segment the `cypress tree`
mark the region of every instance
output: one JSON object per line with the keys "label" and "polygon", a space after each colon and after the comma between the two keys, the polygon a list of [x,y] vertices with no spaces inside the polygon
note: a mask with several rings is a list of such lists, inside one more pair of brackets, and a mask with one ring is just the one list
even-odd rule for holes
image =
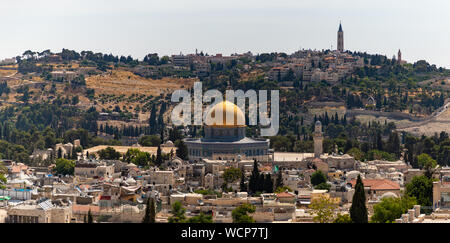
{"label": "cypress tree", "polygon": [[247,192],[247,186],[245,182],[245,173],[243,169],[241,169],[241,174],[240,187],[240,191],[243,192]]}
{"label": "cypress tree", "polygon": [[175,144],[177,148],[176,155],[180,158],[184,160],[188,160],[188,151],[187,147],[183,141],[184,140],[178,140]]}
{"label": "cypress tree", "polygon": [[368,215],[366,205],[366,199],[364,190],[364,186],[361,178],[359,174],[357,180],[355,187],[355,192],[353,196],[352,204],[350,210],[350,216],[352,220],[352,222],[357,223],[368,223]]}
{"label": "cypress tree", "polygon": [[381,134],[381,133],[378,129],[377,134],[376,141],[377,145],[376,143],[376,149],[381,150],[379,151],[383,151],[383,142]]}
{"label": "cypress tree", "polygon": [[63,149],[59,148],[57,154],[57,158],[62,158],[63,157],[62,154],[62,150]]}
{"label": "cypress tree", "polygon": [[280,171],[278,171],[275,185],[275,189],[279,187],[283,187],[282,172]]}
{"label": "cypress tree", "polygon": [[273,193],[273,182],[271,176],[271,174],[267,174],[264,179],[264,191],[266,191],[266,193]]}
{"label": "cypress tree", "polygon": [[156,162],[156,166],[157,164],[158,166],[162,164],[163,160],[162,162],[161,148],[159,144],[157,150]]}
{"label": "cypress tree", "polygon": [[72,152],[71,159],[75,159],[76,161],[77,157],[77,153],[75,148],[76,147],[72,148]]}
{"label": "cypress tree", "polygon": [[258,165],[256,160],[255,158],[254,163],[253,169],[249,182],[249,186],[248,188],[251,193],[255,193],[258,189],[258,184],[259,174]]}
{"label": "cypress tree", "polygon": [[156,221],[156,210],[155,203],[154,199],[151,200],[150,209],[150,223],[155,223]]}
{"label": "cypress tree", "polygon": [[164,142],[164,128],[161,128],[160,135],[161,140],[161,144],[165,143]]}
{"label": "cypress tree", "polygon": [[154,200],[151,198],[150,197],[147,201],[146,209],[145,211],[145,215],[143,219],[142,223],[155,223],[155,215],[156,217],[155,205]]}
{"label": "cypress tree", "polygon": [[259,174],[257,181],[257,190],[255,190],[261,192],[265,191],[265,175],[261,173],[262,174]]}
{"label": "cypress tree", "polygon": [[87,219],[87,223],[93,223],[93,217],[90,209],[89,208]]}
{"label": "cypress tree", "polygon": [[152,199],[148,198],[147,200],[145,212],[144,219],[143,217],[142,223],[150,223],[150,200]]}

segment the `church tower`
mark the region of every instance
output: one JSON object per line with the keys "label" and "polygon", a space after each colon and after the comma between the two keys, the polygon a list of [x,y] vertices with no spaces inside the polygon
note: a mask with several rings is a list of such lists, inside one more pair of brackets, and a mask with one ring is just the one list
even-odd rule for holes
{"label": "church tower", "polygon": [[398,58],[396,59],[398,59],[398,63],[402,64],[401,63],[402,59],[402,54],[399,48],[398,54]]}
{"label": "church tower", "polygon": [[315,124],[315,128],[313,137],[314,141],[314,157],[316,158],[320,158],[320,156],[323,152],[323,139],[322,126],[320,121],[317,121]]}
{"label": "church tower", "polygon": [[344,50],[344,34],[343,32],[341,23],[340,22],[339,29],[337,35],[337,50],[341,52],[345,51]]}

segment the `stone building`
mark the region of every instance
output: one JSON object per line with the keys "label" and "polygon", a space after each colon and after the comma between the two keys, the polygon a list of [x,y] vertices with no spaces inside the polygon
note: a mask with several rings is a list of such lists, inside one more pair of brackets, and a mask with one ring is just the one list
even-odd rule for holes
{"label": "stone building", "polygon": [[85,177],[89,178],[98,177],[109,177],[113,175],[115,167],[112,165],[106,165],[106,163],[102,163],[95,161],[90,161],[87,160],[83,161],[78,161],[75,166],[74,171],[74,175],[77,176]]}
{"label": "stone building", "polygon": [[450,176],[448,175],[443,175],[440,181],[434,181],[433,184],[433,210],[440,208],[441,210],[446,209],[450,209]]}
{"label": "stone building", "polygon": [[8,208],[6,221],[10,223],[70,223],[72,219],[72,211],[70,203],[65,205],[60,202],[53,202],[47,199],[44,199],[39,201],[33,202],[29,202]]}
{"label": "stone building", "polygon": [[[175,182],[174,175],[174,171],[163,171],[155,170],[151,170],[147,172],[148,174],[148,182],[152,184],[166,184],[172,186],[173,186]],[[147,178],[147,176],[143,177],[146,178]]]}

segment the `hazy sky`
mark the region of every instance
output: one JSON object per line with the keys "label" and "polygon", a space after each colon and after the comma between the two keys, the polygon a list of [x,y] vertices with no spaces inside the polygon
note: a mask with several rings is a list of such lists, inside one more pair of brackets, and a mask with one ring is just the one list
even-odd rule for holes
{"label": "hazy sky", "polygon": [[109,53],[116,55],[130,55],[141,59],[145,54],[156,52],[162,55],[180,53],[194,53],[196,48],[210,54],[222,53],[226,55],[250,51],[255,54],[265,52],[281,52],[292,53],[300,48],[311,49],[335,49],[338,25],[341,19],[344,32],[345,49],[384,54],[391,58],[401,48],[405,60],[412,62],[423,59],[439,66],[450,67],[450,0],[379,0],[375,1],[357,0],[340,1],[336,0],[166,0],[18,0],[10,1],[2,0],[0,11],[0,59],[20,55],[26,50],[41,51],[47,49],[58,52],[63,48]]}

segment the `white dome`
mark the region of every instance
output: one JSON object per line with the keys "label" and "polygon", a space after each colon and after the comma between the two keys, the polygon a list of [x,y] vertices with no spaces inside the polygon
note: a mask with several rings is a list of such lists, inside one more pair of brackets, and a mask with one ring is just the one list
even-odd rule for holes
{"label": "white dome", "polygon": [[132,184],[137,182],[131,177],[130,177],[126,180],[126,183]]}
{"label": "white dome", "polygon": [[362,174],[358,171],[349,171],[351,172],[347,172],[346,175],[348,179],[355,179],[359,176],[357,175],[361,175]]}
{"label": "white dome", "polygon": [[396,198],[398,197],[395,193],[391,192],[388,192],[384,193],[381,197],[381,199],[386,198]]}
{"label": "white dome", "polygon": [[130,205],[124,205],[123,208],[123,212],[131,213],[135,213],[137,214],[139,213],[139,209],[137,207]]}
{"label": "white dome", "polygon": [[136,167],[138,166],[133,163],[129,163],[126,167],[131,168]]}

